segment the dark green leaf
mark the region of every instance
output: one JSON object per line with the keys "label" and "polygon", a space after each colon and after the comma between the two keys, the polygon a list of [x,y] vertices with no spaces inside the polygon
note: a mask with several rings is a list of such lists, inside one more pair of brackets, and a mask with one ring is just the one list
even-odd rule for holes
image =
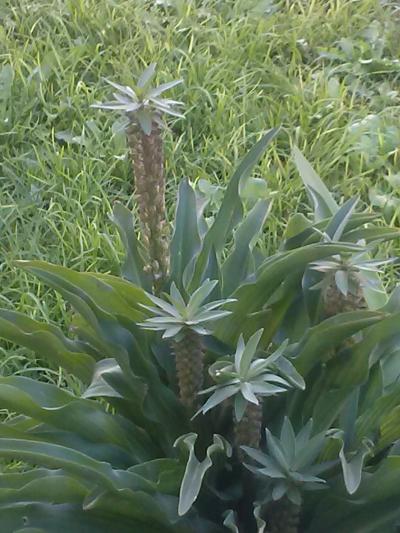
{"label": "dark green leaf", "polygon": [[252,148],[244,158],[229,181],[224,197],[219,210],[211,227],[207,233],[204,240],[202,249],[196,262],[194,273],[191,285],[197,287],[208,262],[208,255],[213,246],[218,257],[235,227],[242,220],[243,208],[239,192],[240,186],[244,184],[246,180],[249,176],[254,166],[257,164],[268,145],[278,133],[280,129],[276,128],[271,130],[260,139]]}
{"label": "dark green leaf", "polygon": [[314,365],[320,363],[328,351],[339,345],[348,337],[374,324],[383,320],[385,314],[371,311],[355,311],[353,312],[343,313],[337,316],[329,318],[317,325],[309,329],[301,342],[297,351],[297,356],[294,362],[295,366],[302,376],[306,375]]}
{"label": "dark green leaf", "polygon": [[150,276],[144,271],[145,263],[142,256],[142,246],[137,238],[135,230],[135,224],[132,212],[119,202],[114,203],[113,213],[111,219],[117,228],[125,250],[125,259],[122,268],[122,276],[129,281],[147,290],[151,290],[151,283]]}
{"label": "dark green leaf", "polygon": [[201,244],[196,196],[195,192],[187,179],[183,179],[180,183],[178,191],[178,196],[175,220],[175,227],[170,246],[171,264],[171,281],[175,282],[181,291],[184,289],[183,284],[183,275],[185,270],[199,251]]}
{"label": "dark green leaf", "polygon": [[345,251],[358,250],[358,247],[354,248],[350,245],[344,244],[330,244],[325,243],[311,245],[291,251],[276,254],[270,258],[258,269],[256,281],[245,284],[237,289],[232,296],[237,299],[236,303],[229,304],[227,308],[233,311],[227,320],[230,324],[228,329],[225,324],[225,320],[221,321],[221,325],[216,329],[216,336],[225,342],[233,344],[239,336],[239,332],[245,328],[251,314],[261,310],[272,295],[288,277],[297,275],[299,280],[302,276],[307,265],[315,260]]}
{"label": "dark green leaf", "polygon": [[222,268],[222,278],[223,282],[222,289],[222,295],[226,297],[230,296],[234,291],[246,278],[252,271],[252,256],[251,252],[257,238],[262,230],[271,205],[269,201],[259,200],[241,224],[237,228],[234,235],[234,244],[233,249],[227,258]]}
{"label": "dark green leaf", "polygon": [[298,148],[294,146],[293,151],[293,155],[296,165],[307,191],[308,195],[314,206],[315,219],[317,222],[334,214],[339,209],[333,197],[325,185],[310,164],[305,158]]}
{"label": "dark green leaf", "polygon": [[58,365],[75,375],[83,381],[87,382],[91,379],[94,369],[95,361],[90,355],[81,352],[77,343],[69,339],[56,327],[52,325],[38,322],[22,314],[16,312],[5,310],[0,310],[0,337],[28,348],[36,353],[39,358],[45,358],[52,364]]}

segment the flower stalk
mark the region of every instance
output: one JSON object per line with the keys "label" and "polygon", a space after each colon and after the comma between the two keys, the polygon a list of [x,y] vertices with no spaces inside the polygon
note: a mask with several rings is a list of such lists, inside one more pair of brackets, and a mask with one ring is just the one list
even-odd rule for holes
{"label": "flower stalk", "polygon": [[134,178],[134,186],[137,198],[142,240],[146,251],[146,268],[152,275],[154,292],[159,293],[168,274],[169,262],[168,227],[165,205],[165,183],[162,129],[164,125],[163,116],[167,114],[177,117],[184,116],[176,111],[175,107],[183,104],[174,100],[166,99],[161,96],[164,92],[182,82],[175,80],[155,87],[151,87],[151,81],[154,77],[156,65],[151,63],[144,71],[139,78],[135,87],[124,86],[107,80],[112,87],[118,91],[113,93],[115,100],[108,102],[96,104],[92,107],[123,112],[128,120],[126,132],[130,158],[132,163]]}
{"label": "flower stalk", "polygon": [[181,339],[173,342],[172,344],[175,356],[175,361],[180,398],[182,403],[188,410],[193,411],[198,407],[198,394],[203,387],[204,373],[204,349],[201,337],[195,331],[188,329],[183,335]]}
{"label": "flower stalk", "polygon": [[169,261],[168,235],[169,231],[165,206],[165,186],[163,144],[161,128],[156,122],[152,122],[151,131],[148,135],[142,130],[133,115],[129,117],[130,123],[127,129],[127,137],[130,156],[133,168],[139,219],[141,223],[142,241],[148,254],[148,269],[152,275],[155,292],[158,293],[168,273]]}

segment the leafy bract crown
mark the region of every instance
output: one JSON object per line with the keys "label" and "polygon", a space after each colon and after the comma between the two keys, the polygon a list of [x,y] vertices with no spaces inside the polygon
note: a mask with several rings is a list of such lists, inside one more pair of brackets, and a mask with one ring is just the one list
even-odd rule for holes
{"label": "leafy bract crown", "polygon": [[326,462],[319,463],[317,460],[326,441],[326,432],[312,436],[313,423],[311,419],[296,435],[289,419],[285,417],[279,438],[275,437],[266,427],[265,431],[268,454],[259,450],[244,446],[242,448],[249,458],[253,459],[259,466],[244,464],[248,469],[258,475],[268,478],[266,499],[276,501],[285,496],[296,505],[301,505],[301,491],[306,490],[315,490],[319,488],[324,488],[325,480],[317,476],[333,465]]}
{"label": "leafy bract crown", "polygon": [[223,305],[236,300],[232,299],[225,299],[217,300],[205,303],[218,283],[218,281],[212,280],[205,280],[198,289],[194,291],[186,300],[177,287],[175,283],[171,283],[170,293],[166,295],[165,300],[150,294],[148,294],[149,299],[153,302],[154,306],[143,306],[154,315],[144,321],[141,325],[145,329],[157,331],[163,331],[163,339],[173,338],[179,341],[184,335],[186,330],[191,330],[200,335],[209,335],[212,331],[206,327],[212,322],[222,318],[230,314],[230,311],[220,309]]}
{"label": "leafy bract crown", "polygon": [[370,259],[369,260],[365,250],[360,253],[354,254],[345,254],[335,255],[325,260],[319,260],[311,263],[311,269],[323,273],[324,277],[323,281],[314,286],[314,288],[319,288],[330,283],[333,279],[338,290],[345,296],[349,294],[357,294],[360,286],[362,287],[370,285],[374,285],[374,282],[368,278],[368,274],[373,273],[381,272],[380,266],[393,262],[393,259],[386,260]]}
{"label": "leafy bract crown", "polygon": [[156,64],[152,63],[142,73],[134,87],[124,86],[107,79],[105,81],[118,91],[113,93],[114,100],[107,102],[93,104],[92,107],[108,110],[120,111],[128,115],[129,119],[134,119],[139,125],[143,132],[147,135],[151,134],[153,122],[163,127],[161,117],[164,113],[177,117],[183,117],[183,115],[175,109],[183,104],[181,102],[161,97],[164,92],[181,83],[183,80],[175,80],[153,87],[151,83],[155,75],[156,68]]}
{"label": "leafy bract crown", "polygon": [[217,384],[203,391],[202,394],[213,393],[199,411],[205,413],[228,398],[235,396],[234,405],[235,417],[239,422],[242,418],[248,402],[259,405],[259,397],[275,395],[286,391],[294,386],[304,389],[305,385],[303,380],[289,360],[283,355],[287,345],[285,341],[279,348],[266,358],[255,358],[263,331],[261,328],[245,343],[241,334],[233,358],[218,361],[209,367],[209,373]]}

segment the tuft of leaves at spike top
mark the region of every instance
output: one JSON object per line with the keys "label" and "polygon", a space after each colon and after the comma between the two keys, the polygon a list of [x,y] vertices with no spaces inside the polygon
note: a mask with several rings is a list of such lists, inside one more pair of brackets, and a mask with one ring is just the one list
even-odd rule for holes
{"label": "tuft of leaves at spike top", "polygon": [[335,255],[330,258],[313,262],[310,266],[312,270],[319,272],[323,274],[323,279],[311,288],[322,290],[324,306],[324,315],[327,317],[334,316],[340,313],[348,311],[352,311],[368,307],[362,291],[365,286],[374,286],[374,281],[368,278],[368,273],[373,273],[380,272],[379,266],[393,262],[393,259],[385,260],[378,260],[366,259],[366,250],[360,253]]}
{"label": "tuft of leaves at spike top", "polygon": [[262,413],[262,404],[260,400],[263,397],[272,396],[282,393],[295,386],[304,389],[305,385],[303,378],[299,375],[292,364],[284,355],[287,345],[286,341],[268,357],[256,357],[263,330],[260,329],[250,337],[246,344],[241,334],[233,358],[218,361],[211,366],[209,370],[210,375],[217,384],[201,392],[202,394],[213,393],[199,410],[204,414],[229,398],[233,398],[235,429],[235,442],[237,450],[243,444],[258,447],[261,435]]}
{"label": "tuft of leaves at spike top", "polygon": [[171,339],[176,361],[176,368],[181,401],[190,411],[194,408],[198,399],[198,394],[203,385],[204,373],[204,348],[202,340],[202,336],[211,334],[211,330],[207,328],[211,323],[229,315],[231,311],[220,309],[223,305],[236,300],[226,299],[206,302],[219,281],[205,280],[197,290],[186,299],[173,282],[170,291],[165,300],[152,295],[148,295],[154,306],[145,306],[153,315],[140,325],[145,329],[163,332],[162,337],[166,339]]}
{"label": "tuft of leaves at spike top", "polygon": [[138,203],[138,209],[144,247],[148,252],[148,261],[147,270],[151,272],[155,291],[159,292],[167,275],[169,266],[168,239],[168,224],[165,206],[165,185],[162,129],[164,125],[163,117],[167,115],[178,117],[184,116],[175,109],[183,103],[162,97],[163,93],[181,83],[183,80],[175,80],[156,86],[152,86],[157,64],[153,63],[144,70],[134,87],[126,86],[107,80],[105,81],[117,91],[113,93],[114,100],[107,102],[94,104],[93,107],[105,110],[117,111],[124,114],[128,121],[126,130],[130,156],[134,172],[135,186]]}
{"label": "tuft of leaves at spike top", "polygon": [[265,479],[263,500],[270,530],[282,532],[297,531],[300,507],[302,502],[302,491],[323,489],[326,483],[319,475],[333,466],[333,462],[318,462],[318,458],[327,439],[326,431],[312,436],[313,423],[311,419],[296,435],[289,419],[285,416],[279,438],[275,437],[266,427],[265,431],[268,454],[248,446],[242,446],[243,451],[257,466],[245,463],[245,467],[253,473]]}

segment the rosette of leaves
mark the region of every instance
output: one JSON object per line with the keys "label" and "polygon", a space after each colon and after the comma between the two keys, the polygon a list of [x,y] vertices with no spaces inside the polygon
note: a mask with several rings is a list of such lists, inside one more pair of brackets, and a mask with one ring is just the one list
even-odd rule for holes
{"label": "rosette of leaves", "polygon": [[249,459],[253,460],[256,466],[246,463],[245,466],[252,472],[263,479],[263,504],[266,511],[266,517],[269,531],[285,533],[296,531],[299,525],[299,513],[304,491],[314,491],[325,487],[326,481],[319,475],[333,466],[331,462],[319,462],[318,460],[326,440],[326,433],[322,432],[312,436],[312,419],[296,435],[289,419],[285,416],[279,438],[275,437],[267,427],[265,431],[267,453],[247,446],[241,447]]}
{"label": "rosette of leaves", "polygon": [[153,63],[146,68],[138,79],[135,86],[126,86],[107,80],[105,81],[115,89],[113,101],[95,104],[91,107],[123,113],[127,120],[127,139],[134,172],[136,195],[138,203],[138,209],[142,232],[142,241],[147,252],[149,263],[146,268],[151,272],[155,286],[159,290],[167,273],[169,260],[167,236],[168,232],[168,223],[165,208],[165,189],[164,160],[162,131],[165,115],[180,117],[184,116],[176,109],[183,103],[173,100],[164,98],[163,93],[181,83],[183,80],[175,80],[156,86],[152,86],[157,64]]}
{"label": "rosette of leaves", "polygon": [[262,398],[285,392],[295,385],[301,388],[305,387],[303,379],[297,372],[291,362],[283,356],[288,342],[284,343],[268,357],[259,357],[255,358],[263,332],[261,328],[245,343],[242,334],[239,339],[233,360],[219,360],[209,368],[210,375],[217,384],[203,391],[202,394],[213,393],[200,409],[201,413],[205,413],[228,399],[233,397],[233,413],[234,411],[236,444],[238,448],[243,444],[257,447],[261,436],[262,414]]}
{"label": "rosette of leaves", "polygon": [[212,334],[209,328],[215,320],[219,320],[229,315],[230,311],[220,309],[223,305],[235,301],[234,299],[225,299],[204,303],[216,287],[218,281],[205,280],[201,285],[186,301],[174,282],[171,285],[170,294],[165,296],[168,301],[151,295],[149,297],[154,306],[145,306],[154,316],[146,320],[141,326],[145,329],[163,332],[162,339],[172,339],[181,402],[190,409],[197,403],[197,396],[203,385],[204,365],[204,356],[205,348],[202,341],[202,336]]}
{"label": "rosette of leaves", "polygon": [[[235,424],[231,409],[221,404],[192,421],[177,392],[171,341],[140,326],[155,315],[144,306],[154,307],[143,242],[129,210],[117,203],[112,216],[126,251],[120,276],[78,271],[40,261],[23,261],[17,264],[57,291],[77,313],[67,335],[62,328],[7,310],[0,310],[0,337],[34,351],[41,360],[76,377],[75,391],[26,376],[0,377],[0,402],[11,415],[0,423],[0,459],[22,466],[0,474],[0,512],[2,533],[28,530],[59,533],[61,527],[79,533],[125,532],[218,533],[228,530],[249,533],[266,531],[262,488],[231,452]],[[254,360],[268,358],[288,338],[288,344],[272,373],[292,384],[285,361],[289,361],[306,384],[306,388],[288,387],[277,395],[257,398],[264,403],[263,428],[279,428],[287,415],[295,428],[301,428],[305,420],[313,417],[316,434],[335,429],[335,437],[325,443],[318,460],[335,462],[325,474],[327,491],[303,491],[299,530],[306,532],[390,529],[400,517],[398,502],[400,495],[399,427],[400,400],[398,355],[399,291],[372,308],[347,312],[326,319],[313,313],[311,298],[315,294],[304,281],[312,263],[340,254],[360,252],[357,242],[397,237],[398,231],[375,225],[370,214],[353,212],[346,218],[342,206],[286,236],[280,249],[266,256],[259,245],[271,205],[264,197],[249,207],[239,194],[277,130],[271,130],[255,143],[234,172],[211,224],[206,223],[204,200],[187,180],[180,182],[172,237],[169,243],[171,261],[164,287],[170,292],[173,282],[186,302],[207,279],[219,281],[204,304],[232,298],[222,309],[231,313],[207,324],[208,335],[201,335],[207,350],[205,368],[234,354],[241,334],[247,340],[263,328]],[[335,349],[355,333],[358,338],[346,354],[324,362],[324,353]],[[324,241],[320,235],[338,223],[344,227],[340,241]]]}
{"label": "rosette of leaves", "polygon": [[366,251],[360,253],[344,255],[337,255],[325,260],[321,260],[311,263],[311,270],[323,273],[323,279],[313,287],[316,289],[321,289],[323,295],[324,307],[323,312],[326,317],[333,316],[346,311],[352,311],[368,307],[362,290],[366,286],[374,287],[374,279],[368,278],[366,275],[380,272],[379,267],[393,261],[391,260],[378,260],[366,259]]}

